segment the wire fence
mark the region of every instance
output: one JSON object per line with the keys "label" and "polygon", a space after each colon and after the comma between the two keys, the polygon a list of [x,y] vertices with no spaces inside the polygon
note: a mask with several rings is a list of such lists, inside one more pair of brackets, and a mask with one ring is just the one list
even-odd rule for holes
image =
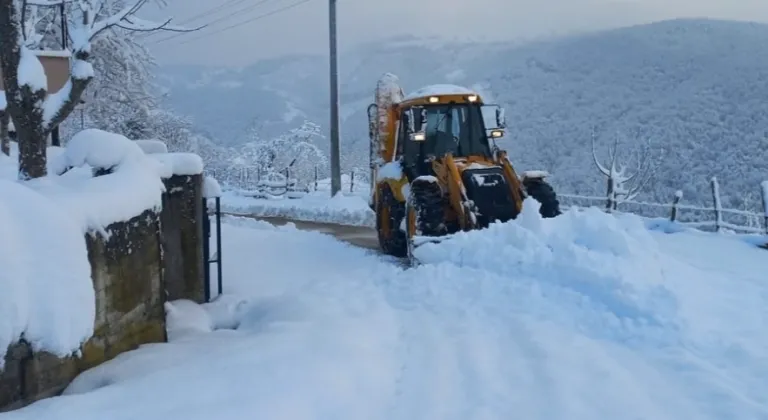
{"label": "wire fence", "polygon": [[[684,199],[681,191],[676,192],[668,203],[657,203],[628,200],[618,200],[614,206],[615,210],[625,213],[631,213],[650,218],[666,218],[671,221],[702,230],[719,232],[724,230],[728,230],[742,233],[768,234],[768,193],[761,187],[761,194],[763,198],[763,213],[734,209],[722,208],[717,178],[713,177],[710,182],[712,195],[712,207],[704,207],[680,203]],[[598,203],[602,205],[605,211],[613,212],[609,197],[558,194],[564,209],[573,206],[593,206]]]}
{"label": "wire fence", "polygon": [[[562,208],[597,206],[608,212],[630,213],[649,218],[665,218],[671,221],[702,230],[719,232],[725,230],[743,233],[768,234],[768,193],[762,187],[760,193],[763,198],[763,213],[721,207],[718,179],[713,177],[710,182],[712,197],[712,207],[703,207],[684,203],[682,192],[676,192],[667,203],[659,203],[617,199],[606,196],[593,196],[558,193]],[[247,170],[237,171],[228,170],[225,174],[216,174],[214,169],[209,174],[241,195],[257,198],[280,198],[299,199],[313,192],[330,191],[330,179],[321,177],[316,167],[312,178],[296,179],[288,168],[280,172],[267,172]],[[342,194],[366,195],[370,190],[370,171],[357,168],[342,174]]]}

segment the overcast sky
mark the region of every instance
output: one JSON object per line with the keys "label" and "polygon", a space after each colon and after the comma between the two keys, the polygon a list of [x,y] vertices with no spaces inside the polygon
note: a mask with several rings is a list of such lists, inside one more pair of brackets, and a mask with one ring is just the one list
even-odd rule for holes
{"label": "overcast sky", "polygon": [[[768,22],[768,0],[338,0],[339,46],[343,48],[359,43],[402,34],[498,40],[613,27],[677,17],[707,17]],[[191,27],[211,24],[198,32],[176,36],[172,32],[148,35],[148,43],[161,63],[203,64],[237,66],[253,63],[260,58],[290,53],[327,51],[328,40],[327,0],[312,0],[281,12],[245,23],[249,20],[291,5],[303,0],[166,0],[169,6],[163,10],[148,7],[139,14],[147,18],[174,17],[174,21]]]}

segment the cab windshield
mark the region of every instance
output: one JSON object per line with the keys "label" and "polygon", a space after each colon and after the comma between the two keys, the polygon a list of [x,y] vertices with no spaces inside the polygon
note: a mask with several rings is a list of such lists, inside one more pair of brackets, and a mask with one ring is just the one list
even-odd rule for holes
{"label": "cab windshield", "polygon": [[[421,150],[419,154],[425,157],[432,155],[439,157],[451,152],[455,157],[463,157],[474,155],[489,156],[491,152],[486,135],[480,106],[476,105],[458,104],[456,105],[439,105],[425,107],[421,115],[415,118],[415,127],[417,132],[424,131],[426,138],[424,142],[414,142],[420,145]],[[425,119],[426,127],[421,126]]]}

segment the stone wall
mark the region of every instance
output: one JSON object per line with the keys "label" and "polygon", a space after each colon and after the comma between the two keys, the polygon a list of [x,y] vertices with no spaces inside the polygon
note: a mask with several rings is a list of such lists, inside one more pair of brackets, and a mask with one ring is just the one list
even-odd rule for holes
{"label": "stone wall", "polygon": [[202,193],[203,179],[202,175],[183,175],[170,178],[165,180],[167,192],[163,197],[162,230],[162,235],[164,254],[163,264],[165,281],[165,291],[168,300],[187,299],[200,303],[205,302],[203,248],[203,218],[206,217],[202,201]]}
{"label": "stone wall", "polygon": [[86,239],[96,295],[96,315],[94,336],[82,346],[79,356],[60,358],[44,352],[35,353],[24,340],[10,347],[5,359],[5,367],[0,373],[0,412],[16,409],[42,398],[57,395],[81,372],[145,343],[166,341],[164,301],[184,298],[200,302],[204,300],[202,242],[202,176],[175,176],[165,181],[169,191],[163,196],[163,212],[148,210],[126,222],[115,223],[107,227],[108,238],[96,233],[87,234]]}

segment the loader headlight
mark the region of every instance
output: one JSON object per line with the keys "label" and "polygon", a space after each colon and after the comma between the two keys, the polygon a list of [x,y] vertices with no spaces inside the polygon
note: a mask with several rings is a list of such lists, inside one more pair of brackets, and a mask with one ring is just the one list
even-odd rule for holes
{"label": "loader headlight", "polygon": [[478,97],[477,95],[471,95],[467,97],[467,98],[469,102],[473,102],[477,101]]}
{"label": "loader headlight", "polygon": [[504,136],[504,131],[500,129],[493,129],[495,130],[491,130],[490,135],[493,138],[500,138]]}
{"label": "loader headlight", "polygon": [[430,103],[437,103],[439,102],[439,98],[436,96],[432,96],[428,99]]}

